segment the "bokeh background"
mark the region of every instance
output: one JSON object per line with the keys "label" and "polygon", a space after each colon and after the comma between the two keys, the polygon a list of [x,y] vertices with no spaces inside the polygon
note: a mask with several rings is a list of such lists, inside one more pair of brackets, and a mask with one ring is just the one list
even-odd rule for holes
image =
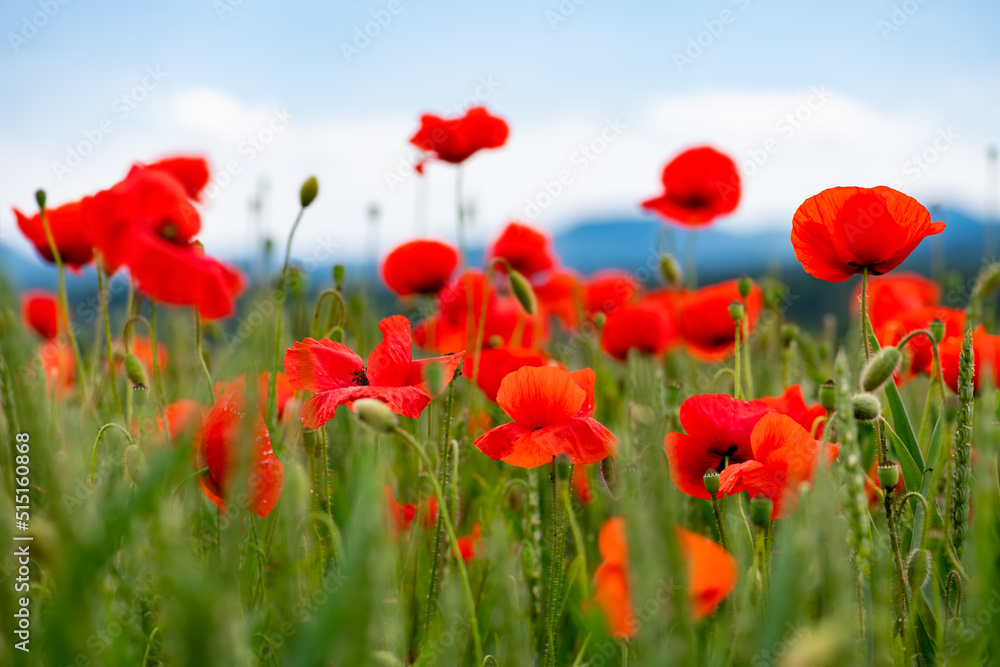
{"label": "bokeh background", "polygon": [[[296,237],[293,254],[301,260],[325,247],[324,259],[362,266],[414,234],[454,239],[454,168],[432,163],[423,178],[412,175],[417,154],[407,143],[423,111],[451,115],[483,103],[512,125],[507,147],[478,154],[464,168],[473,245],[482,245],[511,218],[525,219],[552,233],[564,262],[586,272],[607,264],[638,270],[663,245],[683,256],[685,234],[659,234],[661,223],[638,210],[638,202],[658,192],[661,167],[684,147],[706,142],[734,156],[742,172],[745,193],[738,211],[701,235],[696,248],[702,277],[780,271],[807,310],[811,289],[787,242],[793,211],[804,198],[833,185],[890,185],[916,197],[950,225],[947,232],[921,248],[904,267],[928,272],[956,268],[971,274],[996,247],[989,228],[997,213],[996,144],[1000,135],[1000,3],[921,0],[852,0],[834,3],[740,0],[681,3],[574,0],[479,2],[404,0],[341,3],[250,0],[180,0],[168,3],[71,0],[5,0],[0,7],[4,44],[0,46],[0,251],[6,276],[27,287],[52,281],[16,228],[11,206],[32,210],[34,190],[45,187],[54,205],[116,183],[133,163],[181,152],[205,153],[216,171],[204,209],[203,240],[211,255],[248,263],[267,237],[282,245],[296,211],[298,186],[308,174],[318,175],[322,193]],[[555,193],[560,172],[569,172],[571,182]]]}

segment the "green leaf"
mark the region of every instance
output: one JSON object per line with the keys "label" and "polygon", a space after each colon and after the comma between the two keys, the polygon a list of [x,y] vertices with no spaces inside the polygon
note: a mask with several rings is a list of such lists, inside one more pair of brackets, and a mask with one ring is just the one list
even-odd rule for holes
{"label": "green leaf", "polygon": [[920,488],[923,474],[923,470],[913,459],[908,450],[902,443],[896,433],[886,428],[886,433],[892,441],[893,445],[893,449],[899,461],[903,474],[905,485],[908,490]]}
{"label": "green leaf", "polygon": [[[893,419],[893,426],[900,439],[921,472],[926,466],[912,426],[897,388],[893,380],[884,385],[885,392]],[[868,327],[869,337],[874,350],[881,349],[869,322]],[[917,486],[909,487],[909,479],[907,478],[908,488],[919,488],[919,476]]]}

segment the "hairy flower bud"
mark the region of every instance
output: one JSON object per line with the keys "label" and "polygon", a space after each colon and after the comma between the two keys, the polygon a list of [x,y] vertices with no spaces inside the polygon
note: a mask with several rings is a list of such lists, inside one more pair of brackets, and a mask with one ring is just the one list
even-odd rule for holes
{"label": "hairy flower bud", "polygon": [[534,315],[537,311],[537,300],[533,289],[525,276],[517,270],[511,269],[508,274],[510,289],[527,314]]}
{"label": "hairy flower bud", "polygon": [[945,333],[945,324],[940,318],[935,318],[929,325],[929,329],[935,340],[939,343],[944,339]]}
{"label": "hairy flower bud", "polygon": [[878,398],[872,394],[868,393],[860,393],[852,396],[852,405],[855,419],[862,422],[872,422],[878,419],[881,414],[881,404]]}
{"label": "hairy flower bud", "polygon": [[315,176],[311,176],[302,184],[300,191],[300,203],[303,209],[304,208],[308,207],[316,198],[318,194],[318,182]]}
{"label": "hairy flower bud", "polygon": [[136,386],[141,385],[148,386],[148,378],[146,370],[143,364],[135,355],[131,353],[125,356],[124,364],[127,376],[131,383]]}
{"label": "hairy flower bud", "polygon": [[362,398],[353,402],[353,407],[360,421],[377,433],[391,433],[399,423],[395,414],[383,402],[376,399]]}
{"label": "hairy flower bud", "polygon": [[836,388],[833,380],[831,379],[823,383],[819,388],[819,399],[822,406],[827,412],[833,411],[835,407],[836,397]]}
{"label": "hairy flower bud", "polygon": [[902,353],[897,347],[891,346],[883,349],[873,356],[863,370],[861,376],[861,386],[863,391],[872,392],[878,389],[891,377],[898,367],[902,358]]}
{"label": "hairy flower bud", "polygon": [[743,277],[739,278],[737,282],[738,293],[740,294],[741,298],[746,299],[749,295],[754,284],[752,279],[744,275]]}
{"label": "hairy flower bud", "polygon": [[338,292],[342,290],[346,272],[345,266],[341,264],[334,264],[332,271],[332,275],[335,288]]}
{"label": "hairy flower bud", "polygon": [[772,517],[773,502],[765,496],[757,496],[751,500],[750,507],[751,519],[755,526],[759,528],[765,528]]}
{"label": "hairy flower bud", "polygon": [[666,284],[670,286],[678,286],[682,284],[683,280],[683,271],[677,259],[672,254],[660,254],[659,261],[661,274]]}
{"label": "hairy flower bud", "polygon": [[796,340],[797,340],[800,333],[798,325],[791,323],[786,323],[781,326],[780,332],[782,343],[786,347]]}

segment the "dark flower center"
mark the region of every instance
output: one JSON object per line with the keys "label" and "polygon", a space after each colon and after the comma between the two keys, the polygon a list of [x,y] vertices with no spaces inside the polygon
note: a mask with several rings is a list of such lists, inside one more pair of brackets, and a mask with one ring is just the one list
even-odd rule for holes
{"label": "dark flower center", "polygon": [[365,367],[361,368],[363,369],[352,372],[351,377],[353,382],[355,386],[369,386],[369,381],[366,372]]}
{"label": "dark flower center", "polygon": [[736,452],[738,448],[736,445],[731,445],[722,455],[722,457],[715,471],[720,473],[724,470],[728,463],[732,461],[732,457]]}

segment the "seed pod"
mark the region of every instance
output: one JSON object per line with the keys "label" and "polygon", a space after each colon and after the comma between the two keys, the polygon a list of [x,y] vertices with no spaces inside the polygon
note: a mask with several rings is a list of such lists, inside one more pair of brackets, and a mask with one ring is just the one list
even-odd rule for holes
{"label": "seed pod", "polygon": [[944,339],[945,333],[945,324],[941,319],[935,318],[929,325],[929,330],[932,334],[937,342],[939,343]]}
{"label": "seed pod", "polygon": [[738,292],[743,299],[746,299],[749,295],[754,284],[752,279],[744,275],[743,277],[739,278],[737,282]]}
{"label": "seed pod", "polygon": [[733,300],[729,306],[729,313],[734,322],[740,322],[744,316],[745,310],[743,304],[736,300]]}
{"label": "seed pod", "polygon": [[343,290],[342,288],[346,273],[346,269],[344,265],[340,264],[334,264],[332,271],[332,275],[335,288],[338,292]]}
{"label": "seed pod", "polygon": [[906,581],[912,591],[916,591],[922,588],[929,580],[932,568],[932,559],[931,552],[926,549],[918,548],[911,551],[906,560]]}
{"label": "seed pod", "polygon": [[533,289],[525,276],[517,270],[510,269],[508,277],[511,291],[527,314],[534,315],[537,311],[537,300]]}
{"label": "seed pod", "polygon": [[488,347],[493,348],[503,347],[503,338],[498,335],[493,335],[486,341]]}
{"label": "seed pod", "polygon": [[391,433],[398,424],[398,419],[385,403],[376,399],[362,398],[353,402],[353,407],[360,421],[377,433]]}
{"label": "seed pod", "polygon": [[836,391],[834,381],[831,379],[823,383],[819,389],[819,399],[822,406],[827,412],[833,411],[835,407]]}
{"label": "seed pod", "polygon": [[864,422],[873,422],[878,419],[881,414],[881,405],[879,399],[872,394],[866,393],[859,393],[852,398],[852,403],[854,418],[859,421]]}
{"label": "seed pod", "polygon": [[659,260],[661,275],[668,286],[677,286],[683,283],[683,272],[679,263],[673,255],[669,254],[661,254]]}
{"label": "seed pod", "polygon": [[149,388],[145,385],[134,385],[132,391],[133,403],[136,407],[140,408],[144,406],[149,394]]}
{"label": "seed pod", "polygon": [[315,176],[311,176],[302,184],[300,191],[300,203],[302,208],[306,208],[314,201],[318,194],[318,182]]}
{"label": "seed pod", "polygon": [[755,526],[759,528],[765,528],[770,520],[772,515],[773,507],[773,502],[765,496],[757,496],[751,500],[750,507],[751,519]]}
{"label": "seed pod", "polygon": [[720,477],[718,472],[714,469],[707,469],[703,476],[703,481],[706,491],[714,498],[719,491],[720,483]]}
{"label": "seed pod", "polygon": [[148,378],[145,367],[142,363],[135,355],[131,353],[125,356],[124,364],[127,377],[133,385],[148,385]]}
{"label": "seed pod", "polygon": [[877,473],[880,487],[885,490],[890,490],[895,489],[899,482],[900,470],[899,465],[893,461],[888,461],[878,466]]}
{"label": "seed pod", "polygon": [[38,189],[35,194],[36,201],[40,209],[45,209],[47,197],[46,191],[43,189]]}
{"label": "seed pod", "polygon": [[783,345],[787,347],[798,338],[800,331],[798,325],[791,323],[786,323],[781,326],[780,333]]}
{"label": "seed pod", "polygon": [[123,459],[123,468],[128,479],[134,484],[139,484],[146,474],[148,467],[145,457],[139,446],[134,444],[127,447],[124,452]]}
{"label": "seed pod", "polygon": [[971,328],[964,339],[960,357],[958,387],[958,395],[960,403],[957,413],[954,458],[954,468],[952,490],[951,515],[952,532],[951,539],[957,554],[961,558],[966,535],[971,491],[971,442],[973,423],[974,399],[974,358]]}
{"label": "seed pod", "polygon": [[891,346],[883,349],[873,356],[861,373],[861,387],[864,392],[873,392],[880,387],[891,377],[898,367],[902,358],[902,353],[897,347]]}

